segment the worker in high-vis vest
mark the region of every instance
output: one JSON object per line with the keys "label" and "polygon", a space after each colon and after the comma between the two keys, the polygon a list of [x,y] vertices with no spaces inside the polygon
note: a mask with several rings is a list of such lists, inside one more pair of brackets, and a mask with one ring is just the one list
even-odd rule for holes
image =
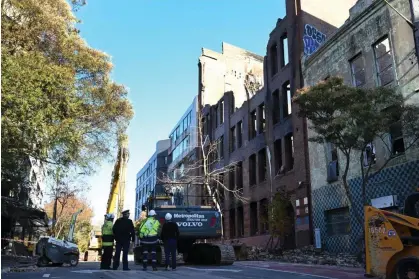
{"label": "worker in high-vis vest", "polygon": [[114,216],[113,214],[106,214],[105,217],[105,222],[102,227],[102,245],[103,251],[101,261],[100,269],[111,269],[111,265],[113,250],[114,241],[113,230],[112,232]]}
{"label": "worker in high-vis vest", "polygon": [[148,255],[151,250],[152,257],[152,265],[153,271],[157,271],[156,248],[159,241],[160,227],[160,222],[155,219],[156,213],[154,210],[150,210],[148,214],[148,218],[144,220],[141,224],[139,228],[139,236],[143,249],[143,270],[146,271],[147,269]]}

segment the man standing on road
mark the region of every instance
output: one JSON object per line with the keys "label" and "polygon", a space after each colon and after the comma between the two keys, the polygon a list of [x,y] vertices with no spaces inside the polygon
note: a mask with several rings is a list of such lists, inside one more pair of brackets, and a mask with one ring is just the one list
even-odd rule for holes
{"label": "man standing on road", "polygon": [[103,226],[102,227],[102,242],[103,252],[101,260],[101,264],[100,269],[111,269],[111,265],[113,250],[114,241],[113,230],[113,225],[114,215],[112,214],[106,214],[105,217],[105,222]]}
{"label": "man standing on road", "polygon": [[149,250],[151,250],[152,258],[152,263],[153,271],[157,271],[156,251],[156,247],[159,240],[158,238],[159,234],[160,226],[160,222],[155,219],[156,213],[154,210],[150,210],[148,214],[148,218],[144,220],[141,224],[139,228],[139,235],[141,243],[143,246],[143,270],[145,271],[147,270],[148,256]]}
{"label": "man standing on road", "polygon": [[174,270],[176,269],[176,258],[177,242],[179,235],[179,230],[178,226],[176,222],[172,222],[172,216],[169,212],[165,216],[166,221],[162,227],[161,238],[162,239],[164,243],[165,257],[166,261],[165,266],[166,264],[166,270],[169,270],[169,257],[171,254],[172,263],[171,267],[173,271]]}
{"label": "man standing on road", "polygon": [[123,270],[130,270],[128,267],[128,251],[130,247],[130,242],[135,242],[135,232],[133,223],[131,219],[129,219],[130,214],[128,209],[122,212],[122,217],[118,219],[115,223],[113,227],[113,232],[115,239],[116,243],[116,247],[113,264],[113,269],[116,270],[119,268],[121,249],[123,252],[123,259],[122,257],[123,265]]}

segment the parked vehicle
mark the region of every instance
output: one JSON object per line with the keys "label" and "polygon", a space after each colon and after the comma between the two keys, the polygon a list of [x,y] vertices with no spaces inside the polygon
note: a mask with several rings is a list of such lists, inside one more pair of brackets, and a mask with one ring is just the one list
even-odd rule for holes
{"label": "parked vehicle", "polygon": [[61,266],[65,263],[73,266],[77,266],[79,261],[79,251],[78,246],[74,243],[63,240],[60,240],[53,237],[42,237],[38,242],[36,246],[36,254],[40,256],[37,265],[41,267],[47,266],[51,263],[54,265]]}

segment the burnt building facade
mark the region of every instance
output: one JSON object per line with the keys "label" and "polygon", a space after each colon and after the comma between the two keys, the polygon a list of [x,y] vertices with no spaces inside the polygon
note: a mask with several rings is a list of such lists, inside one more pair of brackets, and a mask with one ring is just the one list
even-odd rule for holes
{"label": "burnt building facade", "polygon": [[[310,179],[307,138],[307,124],[305,120],[298,117],[298,108],[293,105],[291,100],[294,93],[303,86],[301,70],[301,61],[312,55],[343,22],[336,18],[330,23],[321,15],[330,12],[327,8],[320,10],[314,5],[303,7],[300,1],[286,0],[286,16],[278,21],[267,42],[266,55],[263,59],[263,79],[254,78],[252,74],[245,74],[243,81],[244,93],[238,94],[234,87],[217,93],[218,99],[211,98],[206,94],[201,59],[199,64],[200,74],[200,91],[199,97],[202,113],[203,135],[219,143],[218,167],[235,164],[234,170],[225,174],[222,181],[231,189],[242,189],[247,202],[238,201],[230,192],[226,191],[223,204],[225,238],[237,239],[250,245],[266,245],[269,239],[269,225],[266,221],[268,213],[268,205],[272,196],[285,190],[290,196],[287,212],[293,221],[284,243],[290,248],[312,244],[310,200]],[[348,9],[353,1],[345,1],[344,7],[339,6],[337,11]],[[329,9],[335,8],[337,4],[327,0],[330,4]],[[210,98],[212,102],[204,102]]]}

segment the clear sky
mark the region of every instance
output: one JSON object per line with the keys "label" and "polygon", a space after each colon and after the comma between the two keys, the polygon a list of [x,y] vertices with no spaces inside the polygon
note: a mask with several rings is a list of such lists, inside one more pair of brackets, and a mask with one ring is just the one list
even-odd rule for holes
{"label": "clear sky", "polygon": [[[81,35],[91,46],[110,54],[114,65],[113,78],[116,82],[124,84],[129,90],[129,98],[133,103],[135,114],[128,131],[130,156],[127,177],[125,208],[130,209],[133,217],[135,202],[135,182],[136,174],[155,151],[155,145],[158,140],[167,138],[171,130],[191,103],[198,90],[198,60],[202,46],[219,52],[223,41],[262,55],[266,55],[266,46],[270,33],[275,26],[277,19],[285,15],[285,0],[126,0],[122,1],[108,0],[88,0],[88,4],[75,13],[81,21]],[[94,223],[103,220],[109,191],[113,165],[104,162],[97,174],[89,179],[91,189],[88,195],[95,212]]]}

